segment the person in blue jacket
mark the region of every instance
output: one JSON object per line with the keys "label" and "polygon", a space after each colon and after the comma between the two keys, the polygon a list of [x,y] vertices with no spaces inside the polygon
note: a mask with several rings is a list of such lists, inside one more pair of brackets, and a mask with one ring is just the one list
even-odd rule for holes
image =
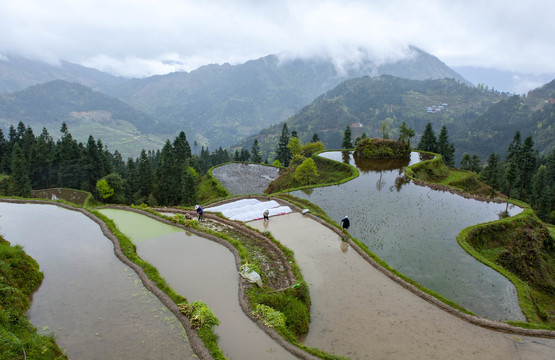
{"label": "person in blue jacket", "polygon": [[200,222],[202,220],[204,212],[201,206],[199,205],[195,205],[195,207],[197,214],[198,218],[198,222]]}

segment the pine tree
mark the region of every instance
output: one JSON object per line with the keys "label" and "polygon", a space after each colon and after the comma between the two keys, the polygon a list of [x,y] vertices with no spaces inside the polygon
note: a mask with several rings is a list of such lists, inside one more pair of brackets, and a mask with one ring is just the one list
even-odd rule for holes
{"label": "pine tree", "polygon": [[12,152],[12,181],[11,194],[15,196],[24,197],[30,197],[31,193],[31,187],[28,175],[27,162],[25,156],[18,143],[15,143]]}
{"label": "pine tree", "polygon": [[437,140],[431,124],[432,123],[428,122],[425,128],[424,132],[418,145],[417,148],[419,150],[437,153],[438,151]]}
{"label": "pine tree", "polygon": [[287,124],[284,123],[281,134],[276,151],[276,157],[275,159],[279,160],[281,164],[285,167],[287,167],[291,158],[291,155],[288,147],[287,146],[289,142],[289,133],[287,128]]}
{"label": "pine tree", "polygon": [[319,137],[317,133],[314,133],[312,137],[312,141],[310,141],[314,143],[320,141]]}
{"label": "pine tree", "polygon": [[518,164],[520,172],[520,185],[519,200],[525,200],[525,195],[530,191],[531,185],[531,179],[533,176],[533,172],[536,166],[537,159],[533,149],[534,145],[533,138],[530,136],[525,139],[518,156]]}
{"label": "pine tree", "polygon": [[157,200],[162,205],[168,205],[172,206],[180,204],[180,188],[181,166],[175,158],[172,146],[169,140],[167,140],[161,152],[159,165],[157,169],[157,177],[158,181],[157,194]]}
{"label": "pine tree", "polygon": [[187,166],[183,171],[182,178],[183,178],[181,191],[182,201],[183,205],[187,206],[192,205],[197,203],[197,192],[196,179],[194,171],[192,168]]}
{"label": "pine tree", "polygon": [[262,161],[261,153],[259,144],[257,139],[255,139],[251,149],[252,158],[252,162],[257,163],[261,163]]}
{"label": "pine tree", "polygon": [[437,146],[438,153],[442,156],[444,162],[447,166],[454,167],[454,157],[455,149],[453,144],[449,142],[449,138],[446,126],[444,125],[441,129],[438,139]]}
{"label": "pine tree", "polygon": [[143,199],[141,200],[146,201],[151,193],[152,189],[153,181],[153,172],[152,168],[151,161],[145,150],[143,149],[138,160],[138,164],[137,185],[138,195]]}
{"label": "pine tree", "polygon": [[83,159],[83,167],[85,171],[87,187],[86,188],[87,191],[92,192],[96,189],[96,184],[99,179],[103,176],[103,166],[100,152],[94,139],[91,134],[88,139],[88,140]]}
{"label": "pine tree", "polygon": [[41,135],[38,136],[34,145],[31,151],[30,161],[29,159],[30,172],[29,174],[32,187],[36,189],[44,189],[49,188],[50,166],[54,152],[55,145],[53,139],[49,134],[46,128],[43,128]]}
{"label": "pine tree", "polygon": [[343,138],[342,143],[342,149],[351,149],[354,147],[352,142],[352,138],[350,126],[348,124],[345,129]]}

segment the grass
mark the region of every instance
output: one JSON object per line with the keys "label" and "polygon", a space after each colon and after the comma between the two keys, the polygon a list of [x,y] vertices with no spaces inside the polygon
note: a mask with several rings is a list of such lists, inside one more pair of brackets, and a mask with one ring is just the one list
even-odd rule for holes
{"label": "grass", "polygon": [[286,192],[307,188],[340,184],[350,180],[358,176],[358,170],[355,168],[344,163],[328,159],[316,155],[313,156],[318,172],[318,176],[313,177],[309,185],[302,183],[295,179],[294,172],[294,168],[289,169],[282,175],[271,183],[264,193],[271,194],[288,191]]}
{"label": "grass", "polygon": [[36,330],[30,323],[26,317],[26,311],[30,303],[29,299],[32,293],[41,283],[43,276],[36,261],[26,255],[21,246],[12,246],[0,236],[0,353],[3,359],[68,359],[56,344],[52,336],[44,336],[38,335]]}

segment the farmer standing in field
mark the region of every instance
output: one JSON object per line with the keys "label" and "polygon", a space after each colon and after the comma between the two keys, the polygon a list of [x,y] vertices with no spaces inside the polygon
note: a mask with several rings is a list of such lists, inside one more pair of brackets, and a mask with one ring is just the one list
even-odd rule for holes
{"label": "farmer standing in field", "polygon": [[195,205],[195,209],[197,213],[198,217],[198,222],[200,222],[202,220],[204,212],[203,211],[202,207],[199,205]]}
{"label": "farmer standing in field", "polygon": [[349,221],[348,216],[345,216],[341,221],[341,225],[344,232],[350,227],[350,219]]}
{"label": "farmer standing in field", "polygon": [[264,218],[264,221],[269,221],[269,210],[265,210],[263,214]]}

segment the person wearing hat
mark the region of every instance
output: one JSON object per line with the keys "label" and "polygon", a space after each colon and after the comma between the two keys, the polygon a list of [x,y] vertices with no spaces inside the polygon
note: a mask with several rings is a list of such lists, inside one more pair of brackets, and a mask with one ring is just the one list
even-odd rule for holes
{"label": "person wearing hat", "polygon": [[346,216],[341,220],[341,224],[343,231],[349,230],[348,229],[350,225],[350,219],[349,221],[348,216]]}
{"label": "person wearing hat", "polygon": [[195,205],[195,209],[197,213],[198,218],[198,222],[200,222],[202,219],[204,212],[201,206],[199,205]]}

